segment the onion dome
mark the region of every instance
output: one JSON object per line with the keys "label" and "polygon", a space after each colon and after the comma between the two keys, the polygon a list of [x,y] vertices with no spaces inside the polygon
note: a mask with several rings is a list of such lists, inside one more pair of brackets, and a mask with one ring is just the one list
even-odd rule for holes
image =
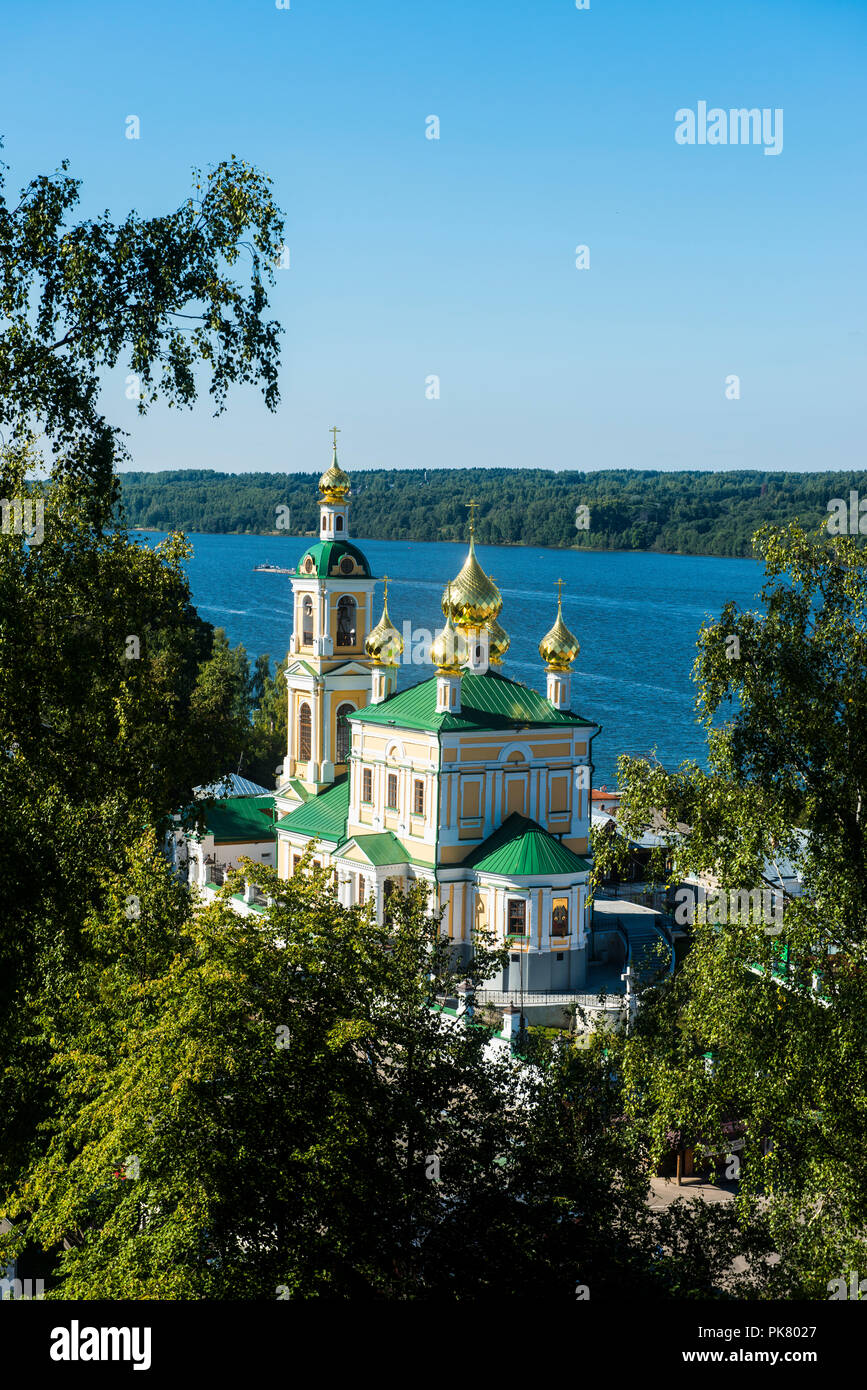
{"label": "onion dome", "polygon": [[471,529],[468,555],[461,569],[442,597],[442,612],[459,626],[483,626],[498,615],[502,606],[502,599],[498,588],[484,572],[475,555],[473,534]]}
{"label": "onion dome", "polygon": [[[549,670],[567,671],[580,650],[578,640],[565,624],[562,617],[562,600],[558,592],[558,609],[555,624],[542,639],[539,645],[539,651]],[[563,582],[558,581],[558,586]]]}
{"label": "onion dome", "polygon": [[491,664],[498,666],[502,664],[503,658],[510,645],[510,637],[495,618],[486,623],[488,635],[488,657]]}
{"label": "onion dome", "polygon": [[442,631],[434,638],[430,648],[430,660],[436,667],[438,672],[444,674],[459,674],[461,669],[461,636],[455,631],[449,609],[451,605],[451,585],[448,585],[443,602],[443,609],[446,614],[446,622]]}
{"label": "onion dome", "polygon": [[324,501],[334,503],[342,503],[350,492],[351,482],[349,476],[339,465],[337,459],[337,450],[335,441],[331,465],[321,477],[318,485]]}
{"label": "onion dome", "polygon": [[387,575],[384,579],[385,590],[382,616],[376,626],[370,633],[365,642],[365,649],[368,656],[374,664],[396,665],[404,645],[402,636],[389,619],[387,604]]}

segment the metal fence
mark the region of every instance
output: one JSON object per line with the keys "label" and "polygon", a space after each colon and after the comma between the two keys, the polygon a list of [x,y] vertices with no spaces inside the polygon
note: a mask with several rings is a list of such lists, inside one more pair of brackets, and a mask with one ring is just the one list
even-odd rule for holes
{"label": "metal fence", "polygon": [[602,1004],[598,993],[594,994],[571,992],[541,991],[510,991],[478,990],[475,995],[477,1003],[501,1006],[512,1005],[516,1006],[549,1005],[568,1005],[575,1004],[582,1008],[591,1009],[617,1010],[625,1006],[625,996],[608,994]]}

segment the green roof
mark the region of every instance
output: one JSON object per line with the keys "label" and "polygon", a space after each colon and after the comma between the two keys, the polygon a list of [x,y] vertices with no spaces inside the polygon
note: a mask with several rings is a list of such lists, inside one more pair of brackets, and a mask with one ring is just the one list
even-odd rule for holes
{"label": "green roof", "polygon": [[288,572],[294,577],[304,576],[304,563],[308,556],[312,558],[315,567],[309,572],[321,577],[341,575],[340,560],[349,555],[361,568],[364,577],[372,577],[368,561],[361,550],[347,540],[319,541],[311,546],[301,557],[296,568]]}
{"label": "green roof", "polygon": [[437,678],[433,677],[374,705],[369,705],[348,715],[348,721],[433,731],[505,728],[564,725],[597,728],[594,722],[570,710],[557,710],[543,695],[527,686],[491,671],[482,674],[464,673],[461,683],[461,713],[436,713]]}
{"label": "green roof", "polygon": [[297,778],[289,778],[285,784],[286,786],[290,787],[295,794],[301,801],[306,802],[311,798],[311,794]]}
{"label": "green roof", "polygon": [[243,796],[226,798],[216,802],[206,810],[207,833],[213,835],[215,842],[273,840],[275,836],[273,815],[274,797],[270,796]]}
{"label": "green roof", "polygon": [[539,875],[572,875],[590,870],[590,863],[569,849],[537,823],[514,812],[502,825],[467,857],[462,866],[472,867],[477,871],[512,877]]}
{"label": "green roof", "polygon": [[[345,843],[357,845],[372,865],[379,866],[413,862],[411,856],[391,830],[383,832],[355,835]],[[341,852],[346,846],[341,846]]]}
{"label": "green roof", "polygon": [[345,839],[349,800],[349,777],[341,776],[327,791],[311,798],[301,806],[283,816],[277,823],[279,829],[311,838],[319,837],[339,844]]}

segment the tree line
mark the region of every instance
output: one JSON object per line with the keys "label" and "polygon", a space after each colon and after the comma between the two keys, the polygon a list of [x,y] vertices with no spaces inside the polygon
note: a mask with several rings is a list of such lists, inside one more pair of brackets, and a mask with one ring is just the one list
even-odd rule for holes
{"label": "tree line", "polygon": [[[848,499],[852,490],[867,498],[867,472],[730,472],[627,470],[594,471],[478,468],[374,470],[352,475],[352,534],[367,538],[454,541],[467,537],[467,501],[473,496],[479,503],[475,523],[481,543],[646,551],[730,557],[750,557],[754,532],[764,524],[787,525],[796,519],[808,530],[827,520],[831,499]],[[222,473],[211,470],[174,470],[165,472],[126,472],[120,475],[122,504],[128,526],[159,531],[301,535],[318,533],[317,473]]]}

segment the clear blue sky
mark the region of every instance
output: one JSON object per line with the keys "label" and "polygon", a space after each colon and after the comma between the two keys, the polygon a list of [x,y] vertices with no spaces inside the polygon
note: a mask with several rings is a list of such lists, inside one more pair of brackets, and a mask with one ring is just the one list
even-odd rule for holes
{"label": "clear blue sky", "polygon": [[[46,5],[7,0],[3,16],[0,123],[13,188],[67,157],[84,184],[84,209],[155,213],[178,204],[190,190],[190,170],[234,153],[269,171],[286,216],[291,268],[279,274],[273,309],[284,325],[281,407],[272,418],[253,392],[234,394],[227,414],[214,421],[206,399],[190,414],[158,410],[141,422],[124,396],[123,372],[106,382],[105,412],[130,429],[135,467],[294,470],[326,466],[331,424],[341,426],[341,459],[349,468],[466,466],[821,469],[864,466],[864,334],[866,0],[658,0],[593,0],[585,12],[568,0],[364,0],[292,0],[288,11],[269,0],[163,0]],[[784,147],[776,158],[757,147],[679,146],[673,113],[701,102],[720,107],[784,108]],[[576,245],[590,245],[590,270],[575,270]],[[125,117],[140,116],[141,140],[125,139]],[[741,400],[724,397],[728,374],[741,377]],[[440,141],[425,139],[425,117],[441,119]],[[425,399],[425,378],[440,376],[441,399]]]}

